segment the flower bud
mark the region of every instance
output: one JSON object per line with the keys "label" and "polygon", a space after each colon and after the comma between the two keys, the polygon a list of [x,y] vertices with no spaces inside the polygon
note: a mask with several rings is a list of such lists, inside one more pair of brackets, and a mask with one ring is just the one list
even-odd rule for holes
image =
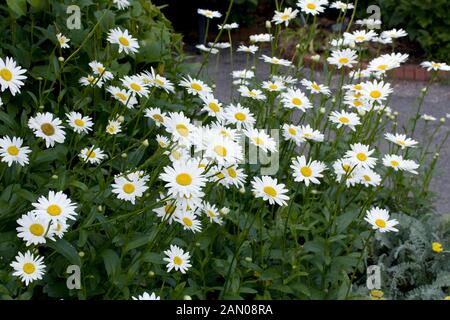
{"label": "flower bud", "polygon": [[148,147],[149,146],[149,142],[148,139],[144,139],[146,140],[142,141],[142,144],[144,147]]}
{"label": "flower bud", "polygon": [[245,188],[243,187],[239,189],[239,191],[241,194],[245,194]]}
{"label": "flower bud", "polygon": [[57,59],[61,62],[64,62],[65,60],[65,58],[61,56]]}
{"label": "flower bud", "polygon": [[117,121],[121,122],[122,123],[123,123],[125,119],[124,118],[123,116],[119,116],[117,119]]}
{"label": "flower bud", "polygon": [[226,207],[223,207],[219,212],[223,215],[227,215],[230,211],[230,209]]}
{"label": "flower bud", "polygon": [[183,298],[183,300],[192,300],[191,296],[189,295],[185,295]]}
{"label": "flower bud", "polygon": [[152,271],[149,271],[148,274],[149,277],[154,277],[155,275],[156,274]]}
{"label": "flower bud", "polygon": [[78,252],[79,257],[81,257],[81,258],[85,256],[85,253],[83,251],[79,251],[81,252]]}
{"label": "flower bud", "polygon": [[250,262],[252,262],[252,258],[250,257],[245,257],[245,261]]}
{"label": "flower bud", "polygon": [[311,60],[315,62],[321,61],[320,60],[320,55],[316,54],[316,55],[311,56]]}
{"label": "flower bud", "polygon": [[271,25],[272,27],[271,22],[270,20],[267,20],[265,24],[265,25],[267,29],[271,29]]}
{"label": "flower bud", "polygon": [[126,158],[128,156],[127,153],[122,153],[121,156],[122,158]]}

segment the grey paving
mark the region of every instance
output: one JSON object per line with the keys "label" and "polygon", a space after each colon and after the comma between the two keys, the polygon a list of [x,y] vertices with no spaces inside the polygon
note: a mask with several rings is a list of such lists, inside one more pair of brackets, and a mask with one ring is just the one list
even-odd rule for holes
{"label": "grey paving", "polygon": [[[394,91],[389,106],[395,111],[399,112],[398,120],[399,126],[406,125],[409,119],[415,115],[417,108],[420,91],[427,84],[423,82],[414,82],[393,80]],[[431,84],[423,105],[422,112],[436,117],[438,121],[425,126],[421,120],[416,131],[415,138],[421,142],[424,142],[422,138],[424,130],[430,132],[435,128],[439,119],[450,113],[450,85],[443,83]],[[440,152],[439,160],[435,174],[431,182],[430,190],[437,193],[436,212],[443,214],[450,214],[450,198],[448,194],[450,189],[449,185],[450,177],[450,138]],[[215,96],[225,102],[229,101],[232,93],[231,88],[230,74],[232,70],[228,50],[223,50],[218,61],[216,57],[212,57],[203,75],[216,83]],[[261,80],[266,80],[269,73],[269,66],[262,62],[257,62],[256,77]],[[235,54],[233,60],[233,70],[245,69],[246,65],[246,59],[244,54]],[[450,118],[449,118],[436,135],[434,141],[441,141],[450,127]],[[322,73],[315,73],[315,78],[318,82],[324,79]],[[193,61],[202,61],[202,56],[194,56]],[[310,70],[304,70],[305,75],[309,75]],[[337,79],[331,82],[338,83]]]}

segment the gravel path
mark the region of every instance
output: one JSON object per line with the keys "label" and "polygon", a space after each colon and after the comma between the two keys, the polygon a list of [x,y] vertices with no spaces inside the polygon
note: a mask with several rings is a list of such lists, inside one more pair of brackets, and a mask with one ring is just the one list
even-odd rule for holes
{"label": "gravel path", "polygon": [[[395,111],[399,112],[398,120],[399,128],[409,120],[415,114],[417,107],[417,98],[422,88],[427,84],[422,82],[395,81],[391,82],[394,86],[394,91],[389,106]],[[441,150],[436,172],[431,183],[431,190],[437,193],[437,198],[435,203],[437,212],[441,214],[450,214],[450,198],[448,194],[449,190],[450,172],[450,142],[449,140]],[[207,77],[216,83],[215,95],[220,100],[226,102],[230,100],[231,92],[231,87],[230,74],[232,70],[228,50],[223,50],[217,63],[217,57],[213,56],[207,69]],[[423,105],[422,112],[433,116],[437,118],[445,117],[447,113],[450,113],[450,85],[446,84],[433,84],[430,88]],[[256,71],[256,77],[263,80],[267,79],[269,72],[268,64],[258,61]],[[246,60],[244,54],[234,55],[233,70],[240,70],[246,68]],[[437,122],[430,124],[428,128],[424,128],[423,121],[419,121],[416,131],[416,139],[420,141],[420,135],[424,129],[428,131],[433,129],[436,126]],[[444,126],[436,136],[436,141],[441,141],[445,135],[446,131],[450,129],[450,119],[448,119]],[[315,79],[320,82],[323,77],[321,73],[316,73]],[[194,61],[202,61],[202,56],[194,56]],[[309,75],[309,70],[305,70],[305,75]]]}

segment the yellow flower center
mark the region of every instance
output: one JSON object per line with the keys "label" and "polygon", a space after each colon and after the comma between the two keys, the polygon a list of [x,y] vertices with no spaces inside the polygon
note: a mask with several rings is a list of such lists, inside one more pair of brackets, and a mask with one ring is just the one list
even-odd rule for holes
{"label": "yellow flower center", "polygon": [[86,153],[86,156],[89,158],[94,158],[96,157],[96,153],[92,150],[88,150]]}
{"label": "yellow flower center", "polygon": [[312,86],[311,87],[316,90],[319,91],[321,90],[321,88],[318,84],[314,83],[310,85]]}
{"label": "yellow flower center", "polygon": [[293,104],[297,106],[303,105],[302,104],[302,103],[301,99],[297,98],[293,98],[292,101]]}
{"label": "yellow flower center", "polygon": [[104,73],[105,69],[105,68],[100,66],[98,67],[97,68],[97,69],[100,74]]}
{"label": "yellow flower center", "polygon": [[363,161],[367,160],[367,155],[364,153],[360,152],[359,154],[358,152],[356,156],[358,160]]}
{"label": "yellow flower center", "polygon": [[190,185],[192,182],[192,177],[187,173],[180,173],[182,174],[178,174],[176,178],[176,181],[179,185],[186,186]]}
{"label": "yellow flower center", "polygon": [[168,205],[165,205],[164,209],[166,214],[169,214],[170,215],[174,213],[176,208],[177,207],[171,204]]}
{"label": "yellow flower center", "polygon": [[370,96],[375,99],[377,99],[381,97],[381,92],[378,90],[374,90],[370,92]]}
{"label": "yellow flower center", "polygon": [[357,36],[355,39],[358,41],[364,41],[365,39],[365,37],[363,36]]}
{"label": "yellow flower center", "polygon": [[360,84],[356,84],[358,85],[354,85],[353,89],[354,87],[354,90],[361,90],[362,89],[362,85]]}
{"label": "yellow flower center", "polygon": [[12,78],[12,74],[10,70],[6,68],[4,68],[0,70],[0,76],[1,76],[3,80],[8,81],[10,81]]}
{"label": "yellow flower center", "polygon": [[263,191],[268,195],[272,197],[276,197],[277,196],[277,192],[274,188],[270,186],[265,186],[267,187],[264,187]]}
{"label": "yellow flower center", "polygon": [[346,64],[350,61],[348,60],[350,59],[343,57],[338,60],[340,64]]}
{"label": "yellow flower center", "polygon": [[19,149],[15,146],[9,146],[7,149],[8,154],[12,155],[13,156],[17,156],[19,153]]}
{"label": "yellow flower center", "polygon": [[193,222],[190,218],[186,217],[185,216],[182,220],[185,225],[189,227],[192,227],[193,223]]}
{"label": "yellow flower center", "polygon": [[342,167],[345,172],[348,173],[351,171],[351,166],[347,164],[342,164]]}
{"label": "yellow flower center", "polygon": [[31,233],[36,236],[41,236],[43,235],[45,231],[44,227],[40,224],[35,223],[31,225],[30,225],[29,229],[30,233]]}
{"label": "yellow flower center", "polygon": [[177,256],[176,255],[173,259],[173,263],[179,266],[182,265],[183,261],[183,259],[181,257]]}
{"label": "yellow flower center", "polygon": [[131,83],[130,86],[134,91],[141,91],[141,86],[136,83]]}
{"label": "yellow flower center", "polygon": [[160,79],[155,79],[154,82],[160,86],[164,86],[165,82]]}
{"label": "yellow flower center", "polygon": [[291,15],[285,14],[281,16],[281,20],[282,20],[284,21],[289,20],[290,16]]}
{"label": "yellow flower center", "polygon": [[262,145],[264,144],[264,140],[259,137],[255,137],[253,140],[256,145]]}
{"label": "yellow flower center", "polygon": [[370,182],[371,180],[370,176],[366,175],[363,175],[363,177],[366,182]]}
{"label": "yellow flower center", "polygon": [[202,86],[200,84],[196,83],[192,83],[191,86],[191,88],[197,91],[202,91]]}
{"label": "yellow flower center", "polygon": [[306,166],[305,166],[300,169],[301,174],[305,177],[310,177],[312,175],[312,171],[310,167]]}
{"label": "yellow flower center", "polygon": [[51,204],[53,205],[48,206],[47,211],[48,214],[52,216],[57,216],[61,214],[62,210],[60,206],[56,204]]}
{"label": "yellow flower center", "polygon": [[397,143],[401,145],[405,145],[406,144],[404,140],[397,140]]}
{"label": "yellow flower center", "polygon": [[218,155],[222,157],[226,157],[227,155],[227,150],[224,146],[218,145],[214,147],[214,152]]}
{"label": "yellow flower center", "polygon": [[269,85],[269,88],[272,90],[277,90],[278,88],[278,86],[277,85],[272,83],[272,84]]}
{"label": "yellow flower center", "polygon": [[52,136],[55,132],[55,129],[53,125],[49,123],[45,123],[41,125],[41,129],[44,134],[48,136]]}
{"label": "yellow flower center", "polygon": [[399,166],[399,162],[395,160],[391,160],[390,162],[392,166],[396,167]]}
{"label": "yellow flower center", "polygon": [[34,273],[36,269],[33,263],[25,263],[23,266],[23,270],[26,274],[30,274]]}
{"label": "yellow flower center", "polygon": [[158,122],[159,122],[163,123],[164,121],[163,117],[162,116],[158,114],[155,114],[151,117],[153,117],[153,119],[157,121]]}
{"label": "yellow flower center", "polygon": [[375,222],[376,225],[381,228],[385,228],[386,226],[386,221],[382,219],[376,219]]}
{"label": "yellow flower center", "polygon": [[218,179],[224,179],[225,177],[225,176],[222,172],[218,172],[216,175]]}
{"label": "yellow flower center", "polygon": [[356,93],[352,96],[355,96],[353,97],[357,99],[361,97],[363,95],[360,93]]}
{"label": "yellow flower center", "polygon": [[119,92],[115,94],[120,100],[124,101],[128,100],[127,99],[126,95],[120,92]]}
{"label": "yellow flower center", "polygon": [[125,193],[130,194],[134,192],[135,191],[135,187],[134,184],[130,183],[125,183],[123,186],[123,190]]}
{"label": "yellow flower center", "polygon": [[187,137],[189,133],[189,129],[183,124],[178,124],[176,127],[177,132],[182,136],[185,137]]}
{"label": "yellow flower center", "polygon": [[383,71],[387,69],[388,67],[388,65],[384,64],[380,65],[378,65],[377,68],[378,70],[382,70]]}
{"label": "yellow flower center", "polygon": [[177,160],[179,160],[180,159],[182,155],[181,152],[177,151],[179,150],[176,150],[172,151],[171,155]]}
{"label": "yellow flower center", "polygon": [[83,127],[85,123],[82,119],[75,119],[74,123],[78,126]]}
{"label": "yellow flower center", "polygon": [[312,10],[316,9],[316,4],[312,3],[309,3],[305,6],[309,9]]}
{"label": "yellow flower center", "polygon": [[124,46],[129,46],[129,44],[130,44],[128,39],[122,36],[121,35],[118,40],[120,44],[122,44]]}
{"label": "yellow flower center", "polygon": [[345,123],[349,123],[349,119],[346,117],[340,117],[339,120],[340,122]]}
{"label": "yellow flower center", "polygon": [[210,103],[208,104],[210,105],[208,105],[211,110],[216,113],[220,111],[220,109],[218,105],[216,103],[212,102]]}
{"label": "yellow flower center", "polygon": [[288,131],[290,134],[295,136],[296,134],[296,130],[293,128],[289,128]]}
{"label": "yellow flower center", "polygon": [[241,112],[237,112],[235,115],[235,119],[239,120],[237,121],[242,121],[246,120],[246,116],[245,114]]}
{"label": "yellow flower center", "polygon": [[438,242],[433,242],[432,245],[432,249],[433,251],[438,253],[443,251],[442,244]]}
{"label": "yellow flower center", "polygon": [[363,105],[363,103],[359,100],[355,100],[353,103],[353,104],[355,107],[359,107]]}
{"label": "yellow flower center", "polygon": [[217,216],[216,215],[213,211],[209,210],[207,210],[208,215],[213,218]]}
{"label": "yellow flower center", "polygon": [[237,172],[233,169],[235,168],[228,168],[227,171],[230,176],[230,177],[235,178],[236,178],[237,174]]}

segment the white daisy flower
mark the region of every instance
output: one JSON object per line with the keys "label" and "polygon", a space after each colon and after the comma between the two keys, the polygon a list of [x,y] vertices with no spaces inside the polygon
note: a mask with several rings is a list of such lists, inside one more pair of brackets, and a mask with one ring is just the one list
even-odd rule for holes
{"label": "white daisy flower", "polygon": [[0,139],[0,153],[1,161],[7,163],[9,168],[15,162],[22,166],[29,163],[28,154],[32,152],[28,146],[22,146],[23,142],[22,138],[15,137],[11,137],[6,136]]}
{"label": "white daisy flower", "polygon": [[35,245],[39,244],[46,243],[46,238],[54,239],[52,238],[51,221],[40,216],[36,216],[32,211],[28,213],[23,215],[17,220],[17,224],[20,226],[16,228],[18,235],[18,237],[22,239],[26,242],[26,246]]}
{"label": "white daisy flower", "polygon": [[145,185],[149,178],[147,174],[146,176],[143,171],[137,171],[129,173],[116,175],[114,179],[114,184],[111,185],[113,193],[117,194],[117,198],[122,200],[129,201],[134,205],[136,200],[136,198],[140,198],[148,188],[146,185]]}
{"label": "white daisy flower", "polygon": [[312,141],[320,142],[324,141],[324,134],[322,134],[319,130],[315,130],[311,127],[308,125],[304,125],[299,127],[299,130],[298,134],[301,140],[302,139]]}
{"label": "white daisy flower", "polygon": [[294,181],[299,182],[304,182],[307,187],[308,187],[310,183],[317,184],[321,184],[318,178],[322,178],[323,176],[322,172],[327,169],[326,165],[322,162],[318,161],[313,161],[309,160],[307,163],[305,156],[295,158],[293,162],[291,166],[290,166],[293,170]]}
{"label": "white daisy flower", "polygon": [[355,21],[355,24],[363,26],[365,26],[369,29],[378,29],[380,28],[382,23],[381,20],[369,18],[366,19],[358,20]]}
{"label": "white daisy flower", "polygon": [[125,106],[129,109],[132,109],[138,102],[134,95],[131,92],[121,88],[113,86],[109,86],[107,89],[108,92],[112,94],[113,98],[119,101]]}
{"label": "white daisy flower", "polygon": [[369,157],[374,153],[375,150],[369,150],[369,146],[361,144],[362,143],[355,143],[350,146],[352,150],[348,150],[345,154],[345,158],[351,161],[359,167],[368,168],[372,168],[375,166],[377,159],[373,157]]}
{"label": "white daisy flower", "polygon": [[232,72],[232,76],[233,78],[244,79],[251,79],[255,77],[255,75],[253,71],[251,70],[244,69],[242,70],[236,70]]}
{"label": "white daisy flower", "polygon": [[287,141],[292,141],[299,145],[304,141],[299,134],[300,127],[292,124],[284,124],[282,128],[283,136]]}
{"label": "white daisy flower", "polygon": [[[169,200],[165,201],[163,206],[158,208],[153,209],[153,210],[162,221],[167,221],[171,225],[175,218],[178,214],[181,209],[178,207],[175,199],[167,199]],[[165,198],[164,195],[160,195],[160,200]]]}
{"label": "white daisy flower", "polygon": [[374,171],[368,168],[360,168],[355,171],[356,177],[357,175],[360,179],[360,183],[366,186],[366,187],[371,186],[376,186],[380,185],[381,181],[381,176]]}
{"label": "white daisy flower", "polygon": [[300,110],[304,112],[308,109],[312,108],[313,107],[311,103],[304,93],[299,89],[296,89],[288,88],[287,91],[282,93],[281,96],[281,102],[285,108],[291,109],[295,108]]}
{"label": "white daisy flower", "polygon": [[88,116],[84,116],[78,112],[72,111],[73,112],[66,113],[67,120],[66,120],[70,127],[77,133],[88,133],[88,131],[92,130],[93,123],[91,118]]}
{"label": "white daisy flower", "polygon": [[263,55],[259,58],[265,61],[264,62],[276,65],[290,66],[292,63],[292,62],[287,60],[275,57],[270,57],[266,55]]}
{"label": "white daisy flower", "polygon": [[284,23],[286,27],[289,25],[290,20],[295,19],[299,11],[300,10],[293,10],[292,8],[288,7],[283,10],[285,11],[275,11],[275,14],[272,20],[275,24],[280,24]]}
{"label": "white daisy flower", "polygon": [[175,221],[183,225],[183,229],[192,231],[194,233],[199,232],[202,230],[202,226],[196,215],[191,211],[181,211],[175,216],[174,221]]}
{"label": "white daisy flower", "polygon": [[106,131],[108,134],[115,135],[121,132],[121,122],[117,120],[108,120],[108,124],[106,127]]}
{"label": "white daisy flower", "polygon": [[215,48],[207,47],[203,44],[198,44],[197,43],[196,48],[200,50],[200,51],[209,52],[209,53],[214,55],[219,53],[219,50]]}
{"label": "white daisy flower", "polygon": [[355,63],[356,65],[357,61],[357,53],[355,50],[349,49],[345,49],[341,50],[336,50],[332,51],[331,57],[327,58],[328,63],[333,64],[331,65],[336,65],[339,70],[343,67],[347,67],[352,68]]}
{"label": "white daisy flower", "polygon": [[396,134],[386,133],[385,134],[385,138],[390,141],[400,146],[402,149],[410,147],[415,147],[416,144],[418,144],[418,142],[412,139],[407,137],[406,135],[402,134],[394,133]]}
{"label": "white daisy flower", "polygon": [[394,28],[394,29],[383,31],[380,36],[382,37],[380,38],[394,38],[394,39],[407,36],[408,35],[406,31],[402,29],[397,30],[397,29]]}
{"label": "white daisy flower", "polygon": [[167,137],[160,135],[156,135],[156,140],[159,146],[164,149],[170,146],[170,141]]}
{"label": "white daisy flower", "polygon": [[435,121],[437,120],[436,117],[432,116],[433,115],[424,114],[422,116],[421,114],[421,119],[423,119],[425,121]]}
{"label": "white daisy flower", "polygon": [[347,159],[343,158],[345,159],[340,159],[336,160],[333,164],[333,168],[334,172],[336,175],[336,181],[340,183],[343,178],[345,179],[346,186],[348,187],[353,186],[358,183],[360,182],[360,178],[356,173],[356,169],[357,165],[352,162],[351,160]]}
{"label": "white daisy flower", "polygon": [[237,50],[237,52],[243,52],[251,54],[255,54],[257,52],[258,48],[258,46],[254,45],[244,46],[246,45],[240,45]]}
{"label": "white daisy flower", "polygon": [[308,14],[316,15],[325,11],[325,7],[323,7],[328,5],[328,0],[300,0],[297,2],[297,6],[300,7],[301,11],[302,11]]}
{"label": "white daisy flower", "polygon": [[189,147],[192,143],[194,139],[194,134],[195,127],[190,123],[190,119],[185,116],[182,112],[171,112],[168,116],[164,117],[163,125],[165,126],[166,131],[172,135],[172,140],[177,142],[182,145]]}
{"label": "white daisy flower", "polygon": [[140,97],[145,96],[143,97],[148,97],[149,92],[148,87],[140,76],[136,75],[132,75],[134,76],[125,76],[121,79],[122,85],[126,88],[131,92],[134,93]]}
{"label": "white daisy flower", "polygon": [[276,152],[277,150],[276,142],[275,141],[271,136],[264,132],[264,130],[260,129],[251,128],[251,129],[244,130],[244,135],[248,138],[252,145],[256,146],[262,150],[267,153],[268,151],[272,152]]}
{"label": "white daisy flower", "polygon": [[250,42],[255,43],[267,42],[271,42],[273,40],[273,36],[271,34],[265,33],[263,34],[259,34],[251,35],[249,36]]}
{"label": "white daisy flower", "polygon": [[95,74],[102,79],[106,80],[110,80],[114,78],[113,74],[109,71],[107,71],[103,64],[99,62],[94,60],[95,61],[90,62],[89,65],[94,74]]}
{"label": "white daisy flower", "polygon": [[185,88],[186,88],[187,92],[193,95],[197,95],[201,94],[204,95],[208,93],[212,93],[212,89],[206,84],[203,81],[191,78],[188,74],[187,78],[182,78],[182,79],[179,83],[179,85]]}
{"label": "white daisy flower", "polygon": [[70,47],[68,43],[71,40],[62,34],[63,33],[58,33],[56,36],[58,43],[62,49],[68,48]]}
{"label": "white daisy flower", "polygon": [[170,245],[170,249],[163,252],[166,256],[168,256],[163,259],[164,261],[168,262],[167,267],[169,273],[173,268],[175,271],[179,271],[184,274],[192,265],[190,263],[190,256],[189,252],[184,252],[184,250],[179,247],[175,245]]}
{"label": "white daisy flower", "polygon": [[256,120],[253,115],[248,108],[243,107],[238,103],[237,105],[231,104],[226,107],[225,112],[225,119],[228,124],[236,125],[237,129],[246,128],[251,128],[255,125]]}
{"label": "white daisy flower", "polygon": [[159,88],[164,90],[168,93],[174,93],[175,91],[174,85],[171,81],[155,72],[155,71],[152,66],[150,72],[146,71],[145,71],[140,75],[144,82],[144,83],[149,85],[153,87]]}
{"label": "white daisy flower", "polygon": [[219,119],[223,119],[223,112],[222,103],[211,94],[208,93],[204,95],[200,95],[200,99],[202,100],[203,104],[203,106],[202,111],[203,111],[207,112],[209,116],[215,117]]}
{"label": "white daisy flower", "polygon": [[209,19],[218,18],[219,18],[223,15],[220,12],[216,11],[209,10],[205,9],[198,9],[197,12],[200,15],[202,15]]}
{"label": "white daisy flower", "polygon": [[330,8],[332,8],[340,10],[344,12],[347,10],[354,9],[354,4],[352,3],[347,3],[340,1],[334,1],[330,6]]}
{"label": "white daisy flower", "polygon": [[52,147],[57,143],[63,143],[65,140],[65,133],[63,130],[62,121],[49,112],[44,113],[37,113],[36,117],[31,117],[28,122],[28,127],[33,130],[36,137],[44,138],[47,148]]}
{"label": "white daisy flower", "polygon": [[16,93],[20,93],[20,87],[24,85],[23,80],[27,79],[27,76],[23,75],[28,70],[20,68],[12,58],[6,57],[5,61],[0,57],[0,79],[1,91],[4,92],[7,88],[14,97]]}
{"label": "white daisy flower", "polygon": [[276,81],[264,81],[262,87],[264,89],[271,92],[278,92],[282,91],[286,88],[283,82],[274,80]]}
{"label": "white daisy flower", "polygon": [[337,128],[341,128],[342,126],[346,126],[350,128],[352,131],[356,131],[355,126],[361,124],[360,120],[357,114],[347,112],[343,110],[339,112],[337,111],[333,111],[329,117],[330,121],[337,124]]}
{"label": "white daisy flower", "polygon": [[310,81],[306,79],[301,80],[301,84],[307,88],[312,93],[320,93],[329,96],[331,93],[330,89],[326,86],[322,84],[318,84],[318,83],[314,81]]}
{"label": "white daisy flower", "polygon": [[389,220],[390,218],[389,212],[387,210],[376,207],[366,211],[366,216],[364,220],[371,224],[373,229],[381,232],[381,233],[393,231],[394,232],[398,232],[398,229],[394,228],[399,222],[395,219]]}
{"label": "white daisy flower", "polygon": [[228,189],[232,186],[239,188],[243,187],[247,176],[242,168],[238,168],[237,164],[236,165],[230,166],[220,168],[216,167],[210,171],[214,174],[208,178],[211,180],[209,181],[216,182]]}
{"label": "white daisy flower", "polygon": [[223,221],[220,213],[216,206],[211,204],[207,202],[204,202],[202,207],[202,211],[210,220],[210,222],[212,222],[216,223],[220,225],[223,224]]}
{"label": "white daisy flower", "polygon": [[[133,296],[132,299],[135,300],[160,300],[160,296],[157,296],[153,291],[150,295],[148,292],[145,292],[141,295],[136,296],[138,297]],[[118,1],[124,1],[122,0],[115,0]]]}
{"label": "white daisy flower", "polygon": [[382,81],[372,80],[374,81],[368,81],[361,84],[362,86],[362,93],[364,97],[370,101],[379,103],[382,101],[386,100],[387,98],[393,91],[389,83],[385,83]]}
{"label": "white daisy flower", "polygon": [[347,42],[361,43],[370,41],[377,36],[377,33],[372,30],[367,31],[365,30],[357,30],[352,33],[345,32],[343,35]]}
{"label": "white daisy flower", "polygon": [[239,26],[239,24],[234,22],[230,24],[218,25],[218,29],[221,30],[221,29],[228,30],[237,29]]}
{"label": "white daisy flower", "polygon": [[238,92],[242,95],[240,96],[246,97],[257,100],[265,100],[266,98],[266,97],[262,92],[261,90],[255,89],[250,89],[246,86],[243,85],[239,87]]}
{"label": "white daisy flower", "polygon": [[191,160],[179,161],[173,163],[172,166],[166,166],[163,173],[160,174],[160,179],[166,182],[166,188],[168,188],[168,194],[178,196],[180,197],[200,194],[206,182],[206,179],[203,174],[203,168],[199,168],[198,164],[197,164]]}
{"label": "white daisy flower", "polygon": [[60,221],[64,221],[67,219],[76,220],[75,216],[78,214],[75,211],[77,205],[69,199],[66,194],[61,191],[58,192],[50,191],[49,192],[47,197],[43,196],[39,197],[36,203],[31,203],[35,210],[31,211],[39,217],[47,219],[52,221],[52,223],[57,223]]}
{"label": "white daisy flower", "polygon": [[129,0],[113,0],[113,2],[115,5],[119,10],[123,10],[129,7],[130,5],[130,4]]}
{"label": "white daisy flower", "polygon": [[51,231],[52,236],[56,236],[61,239],[63,237],[69,226],[64,220],[61,220],[55,223],[54,222],[51,224],[51,228],[49,232],[50,233]]}
{"label": "white daisy flower", "polygon": [[88,75],[87,77],[82,77],[79,79],[79,83],[84,86],[88,86],[92,87],[96,86],[100,88],[104,85],[103,81],[101,77],[92,75]]}
{"label": "white daisy flower", "polygon": [[272,178],[268,176],[263,176],[260,178],[255,176],[251,183],[252,185],[252,190],[254,193],[256,198],[261,198],[265,201],[267,201],[272,205],[276,203],[281,206],[287,205],[286,201],[290,198],[284,194],[289,191],[286,189],[284,184],[278,184],[277,179]]}
{"label": "white daisy flower", "polygon": [[80,153],[79,156],[84,162],[88,162],[92,164],[99,164],[106,156],[106,154],[99,148],[94,148],[93,146],[89,148],[83,148]]}
{"label": "white daisy flower", "polygon": [[162,112],[160,108],[148,108],[146,109],[145,110],[145,117],[146,117],[153,120],[158,128],[159,127],[160,127],[162,123],[164,126],[165,117],[166,119],[166,114]]}
{"label": "white daisy flower", "polygon": [[450,71],[450,66],[445,63],[441,63],[432,61],[425,61],[420,64],[422,67],[427,69],[427,71],[432,71],[430,70],[437,71]]}
{"label": "white daisy flower", "polygon": [[111,29],[108,34],[108,38],[107,39],[110,43],[119,45],[119,53],[123,52],[122,51],[126,54],[130,54],[138,52],[139,46],[137,39],[133,38],[129,33],[127,29],[126,28],[123,32],[120,28],[114,28],[116,29]]}
{"label": "white daisy flower", "polygon": [[209,135],[205,137],[203,147],[204,153],[203,157],[207,159],[211,159],[220,165],[232,165],[237,163],[243,159],[243,153],[242,146],[236,142],[228,138],[221,135],[207,134]]}
{"label": "white daisy flower", "polygon": [[13,275],[18,276],[21,280],[27,286],[33,281],[42,279],[43,275],[45,271],[45,266],[43,262],[43,257],[39,256],[36,256],[28,250],[24,255],[20,251],[16,257],[15,256],[15,261],[11,263],[11,266],[14,270]]}

